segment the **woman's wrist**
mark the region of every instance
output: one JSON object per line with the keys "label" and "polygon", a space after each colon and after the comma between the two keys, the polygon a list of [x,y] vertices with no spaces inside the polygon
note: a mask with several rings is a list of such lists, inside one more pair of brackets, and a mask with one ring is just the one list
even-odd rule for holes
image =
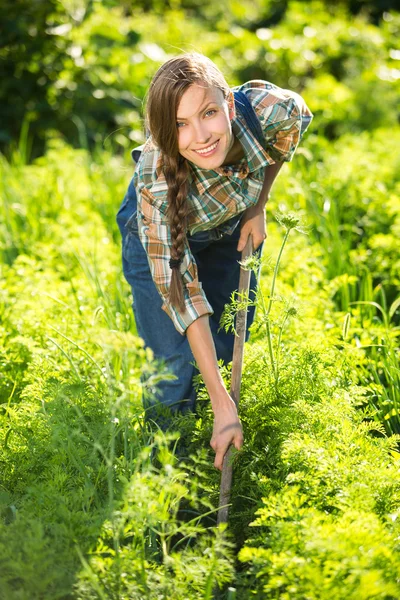
{"label": "woman's wrist", "polygon": [[269,199],[269,193],[264,192],[262,191],[255,207],[259,212],[260,213],[264,213],[266,210],[266,205]]}
{"label": "woman's wrist", "polygon": [[219,392],[210,393],[210,400],[212,408],[215,416],[219,412],[231,407],[234,403],[225,386],[217,391]]}

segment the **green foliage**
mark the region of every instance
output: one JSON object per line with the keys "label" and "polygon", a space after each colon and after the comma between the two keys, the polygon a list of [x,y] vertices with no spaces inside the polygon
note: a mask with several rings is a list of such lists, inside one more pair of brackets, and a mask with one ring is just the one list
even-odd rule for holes
{"label": "green foliage", "polygon": [[[398,597],[399,562],[397,545],[393,534],[389,543],[387,530],[375,516],[360,512],[350,513],[338,518],[320,513],[303,505],[304,498],[294,488],[284,496],[283,506],[275,496],[270,497],[255,524],[267,528],[274,549],[258,547],[245,547],[240,554],[241,559],[252,565],[248,573],[257,577],[253,598],[305,599],[326,599],[334,597],[340,600],[383,598],[394,600]],[[270,509],[271,503],[275,503],[274,509]]]}
{"label": "green foliage", "polygon": [[0,93],[0,107],[4,118],[0,130],[0,148],[9,155],[19,143],[24,145],[28,159],[43,154],[50,139],[61,137],[76,147],[94,148],[100,146],[122,152],[143,139],[143,102],[152,76],[161,62],[182,51],[195,50],[203,52],[215,60],[232,84],[259,77],[302,92],[315,115],[314,128],[333,139],[347,132],[360,133],[366,129],[389,127],[397,120],[399,87],[397,41],[400,27],[398,14],[390,11],[390,1],[380,7],[371,2],[330,3],[319,1],[262,2],[227,0],[218,3],[198,0],[130,3],[125,0],[99,0],[92,2],[7,2],[3,8],[4,26],[0,35],[0,75],[4,84]]}
{"label": "green foliage", "polygon": [[77,579],[74,597],[93,598],[104,589],[105,597],[117,597],[122,592],[133,598],[152,597],[153,590],[178,597],[210,598],[214,585],[222,585],[232,578],[232,559],[224,534],[200,523],[201,513],[216,511],[200,493],[201,469],[196,469],[195,478],[173,466],[173,456],[163,440],[157,441],[159,470],[150,464],[151,434],[143,420],[142,395],[151,396],[158,380],[169,376],[135,334],[127,289],[123,288],[118,245],[113,241],[115,194],[123,195],[116,181],[122,171],[121,164],[106,155],[95,165],[84,150],[76,152],[58,143],[46,156],[27,166],[16,157],[14,166],[2,160],[3,202],[1,211],[7,215],[0,232],[0,243],[3,254],[0,305],[0,353],[2,365],[0,380],[0,558],[2,563],[0,589],[5,598],[68,598]]}
{"label": "green foliage", "polygon": [[[358,386],[358,368],[375,363],[370,356],[365,362],[364,349],[344,341],[358,334],[358,318],[341,319],[342,312],[335,314],[331,291],[320,287],[324,274],[318,252],[307,253],[307,237],[294,237],[287,243],[277,283],[274,270],[268,255],[263,261],[268,267],[261,282],[261,289],[266,298],[276,298],[269,313],[270,332],[263,330],[264,312],[258,315],[254,328],[253,343],[247,350],[241,393],[240,412],[244,429],[245,447],[235,458],[235,474],[232,493],[231,527],[234,531],[243,568],[239,568],[235,584],[239,598],[262,598],[396,598],[400,573],[398,553],[398,509],[400,497],[398,478],[398,436],[386,437],[374,407],[368,405],[369,387]],[[268,242],[278,259],[287,233],[281,234],[270,223]],[[276,378],[269,348],[269,336],[273,344],[281,340],[280,377]],[[282,318],[285,314],[289,295],[294,289],[299,290],[297,298],[292,298],[297,313],[282,330]],[[365,335],[374,330],[364,314]],[[386,312],[393,318],[397,303]]]}
{"label": "green foliage", "polygon": [[123,505],[114,515],[114,522],[104,522],[97,546],[92,552],[88,562],[84,559],[84,569],[76,586],[76,599],[126,597],[139,600],[146,598],[171,597],[184,600],[188,597],[202,599],[211,598],[212,585],[221,585],[229,581],[233,574],[232,570],[230,545],[224,540],[221,532],[206,528],[200,521],[200,515],[185,521],[179,521],[179,511],[183,501],[187,509],[211,508],[208,501],[200,496],[201,488],[201,474],[197,469],[196,478],[191,478],[189,473],[176,469],[171,463],[173,456],[161,445],[161,468],[157,469],[139,459],[125,491]]}
{"label": "green foliage", "polygon": [[247,564],[243,577],[243,586],[252,586],[254,597],[285,598],[396,598],[400,573],[400,563],[398,555],[398,512],[400,489],[397,475],[398,469],[389,456],[389,451],[397,445],[395,439],[371,438],[368,434],[369,425],[361,422],[362,416],[350,405],[351,394],[339,393],[333,388],[333,393],[319,402],[310,403],[297,395],[291,407],[292,426],[283,442],[280,457],[285,475],[283,486],[276,492],[273,475],[259,483],[259,493],[263,500],[256,519],[252,524],[255,530],[238,556]]}
{"label": "green foliage", "polygon": [[[186,457],[195,456],[178,468],[165,442],[159,441],[159,467],[150,461],[151,435],[144,424],[141,403],[144,387],[150,392],[165,374],[134,333],[127,288],[123,286],[114,216],[124,192],[122,162],[103,152],[94,162],[85,150],[75,151],[58,143],[42,158],[27,166],[16,152],[12,164],[2,160],[2,221],[0,244],[3,257],[0,312],[1,406],[0,460],[2,464],[0,546],[3,567],[0,585],[7,598],[64,597],[177,597],[210,598],[217,585],[221,599],[228,597],[227,583],[231,583],[237,598],[256,597],[304,597],[319,594],[368,598],[367,586],[390,599],[398,574],[397,552],[399,488],[397,478],[398,438],[385,438],[380,418],[397,432],[389,376],[396,367],[398,307],[373,280],[375,276],[365,265],[363,275],[343,273],[328,281],[330,260],[325,247],[327,234],[316,232],[315,222],[334,232],[334,222],[321,221],[319,204],[307,204],[316,180],[315,161],[323,165],[320,177],[334,199],[340,171],[347,185],[349,205],[340,216],[344,224],[366,210],[375,235],[384,235],[389,221],[397,219],[396,184],[391,181],[397,159],[386,160],[382,169],[391,200],[383,214],[371,190],[369,203],[364,205],[351,164],[337,162],[338,148],[313,140],[298,158],[295,182],[290,164],[274,188],[270,206],[278,221],[270,223],[266,253],[262,261],[258,313],[246,354],[240,411],[246,440],[244,449],[236,454],[230,526],[235,547],[214,527],[220,477],[212,467],[210,440],[212,421],[206,390],[199,390],[198,415],[183,416],[176,422]],[[370,151],[383,156],[384,132],[378,132],[371,151],[363,137],[353,142],[352,151],[362,157]],[[369,528],[360,550],[359,527]],[[389,265],[385,281],[397,286]],[[243,562],[233,571],[234,549]],[[369,244],[367,227],[361,244]],[[229,386],[229,368],[222,371]]]}
{"label": "green foliage", "polygon": [[[359,136],[346,135],[328,146],[315,136],[310,136],[307,147],[297,164],[296,177],[290,180],[291,206],[303,209],[308,217],[311,237],[321,245],[324,251],[328,277],[332,279],[345,273],[360,277],[362,267],[366,267],[376,282],[398,284],[396,254],[388,255],[393,246],[393,237],[398,229],[400,170],[399,156],[396,150],[400,140],[398,128],[365,132]],[[374,252],[381,245],[383,252]]]}
{"label": "green foliage", "polygon": [[11,142],[19,137],[21,123],[26,111],[32,111],[38,106],[44,118],[48,117],[49,108],[45,100],[50,81],[40,78],[41,68],[47,57],[51,57],[50,67],[56,73],[65,50],[65,44],[61,46],[57,44],[55,37],[45,33],[46,27],[50,25],[51,21],[59,16],[59,10],[58,3],[54,0],[33,3],[28,0],[17,2],[6,0],[2,4],[2,19],[3,25],[0,36],[1,60],[1,78],[3,83],[0,92],[1,111],[3,116],[0,132],[0,141],[3,148]]}
{"label": "green foliage", "polygon": [[[399,273],[400,193],[397,114],[399,16],[384,2],[252,2],[142,1],[111,1],[5,4],[0,56],[5,75],[0,101],[4,105],[1,144],[16,141],[0,164],[0,599],[97,598],[302,599],[397,599],[400,579],[399,540]],[[250,344],[246,346],[240,409],[246,445],[235,455],[229,535],[214,526],[220,485],[209,446],[213,417],[206,392],[199,376],[198,413],[181,416],[173,422],[180,436],[155,436],[145,424],[142,397],[153,394],[159,380],[170,376],[136,335],[130,296],[120,268],[120,239],[114,218],[133,170],[127,148],[142,138],[141,104],[154,69],[168,56],[193,47],[213,57],[233,84],[258,76],[302,92],[316,118],[293,163],[286,166],[274,186],[269,205],[268,236],[261,264],[260,291]],[[233,329],[237,308],[250,302],[235,295],[222,324]],[[228,387],[231,373],[229,366],[221,371]],[[126,150],[125,160],[116,156],[118,148]],[[62,138],[82,147],[75,151]],[[259,268],[254,257],[246,268]]]}
{"label": "green foliage", "polygon": [[[319,324],[314,313],[300,309],[300,318],[290,321],[281,338],[281,359],[280,378],[276,379],[267,339],[279,340],[282,313],[286,311],[284,295],[292,286],[300,290],[303,277],[308,287],[296,301],[311,303],[313,285],[319,290],[314,264],[314,284],[307,276],[310,267],[303,249],[306,238],[291,238],[280,270],[281,274],[274,295],[271,290],[276,284],[273,272],[267,275],[261,289],[266,296],[278,298],[270,312],[270,329],[266,336],[255,323],[256,341],[247,352],[242,387],[240,410],[246,444],[236,461],[237,477],[234,481],[232,523],[240,547],[239,558],[243,564],[243,570],[239,569],[235,584],[240,598],[262,598],[390,598],[397,598],[400,569],[398,550],[400,487],[398,481],[398,436],[385,437],[383,426],[375,420],[376,411],[367,404],[369,389],[357,386],[356,365],[363,360],[351,344],[344,346],[340,339],[351,337],[357,329],[351,317],[343,329],[337,326],[326,329],[325,318],[332,309],[332,299],[320,292],[318,303],[322,309]],[[286,234],[278,237],[274,227],[270,226],[271,247],[279,257]],[[387,312],[386,327],[398,306],[396,302]],[[318,337],[317,329],[325,327],[322,338]],[[302,274],[297,269],[296,258],[302,266]],[[250,520],[256,508],[256,520]],[[262,313],[257,318],[262,323],[264,317]],[[251,523],[244,531],[243,523]]]}

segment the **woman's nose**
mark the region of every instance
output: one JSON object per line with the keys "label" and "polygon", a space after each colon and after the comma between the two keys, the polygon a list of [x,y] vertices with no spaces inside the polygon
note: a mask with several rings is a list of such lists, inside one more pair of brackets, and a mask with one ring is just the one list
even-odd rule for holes
{"label": "woman's nose", "polygon": [[204,124],[200,122],[195,124],[194,125],[194,139],[196,143],[200,144],[204,144],[208,142],[211,138],[211,134],[208,130],[205,124]]}

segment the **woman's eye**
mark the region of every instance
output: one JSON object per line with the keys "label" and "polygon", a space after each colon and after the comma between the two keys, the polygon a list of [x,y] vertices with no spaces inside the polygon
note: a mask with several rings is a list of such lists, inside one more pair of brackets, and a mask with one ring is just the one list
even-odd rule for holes
{"label": "woman's eye", "polygon": [[[218,111],[215,109],[211,109],[205,112],[207,113],[204,113],[204,116],[211,116]],[[179,122],[179,120],[176,124],[177,128],[181,128],[186,124],[183,122]]]}

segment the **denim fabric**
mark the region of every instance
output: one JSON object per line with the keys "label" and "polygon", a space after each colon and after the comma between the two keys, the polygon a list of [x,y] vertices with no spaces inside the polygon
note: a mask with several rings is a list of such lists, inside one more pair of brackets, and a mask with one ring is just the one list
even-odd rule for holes
{"label": "denim fabric", "polygon": [[[122,237],[122,260],[124,276],[132,288],[134,313],[138,334],[153,351],[155,358],[164,360],[167,369],[178,377],[174,380],[164,380],[159,383],[156,398],[144,398],[144,405],[152,418],[161,423],[152,408],[157,408],[158,403],[175,411],[195,410],[196,395],[192,383],[192,377],[199,372],[193,365],[194,359],[186,336],[182,336],[175,328],[171,319],[162,309],[162,300],[152,279],[146,253],[139,239],[136,215],[137,207],[136,194],[132,179],[117,215],[117,221]],[[214,311],[209,322],[216,349],[217,357],[227,363],[231,362],[233,353],[234,335],[225,333],[222,329],[218,334],[219,323],[225,304],[230,302],[231,293],[237,289],[239,281],[241,253],[236,250],[240,234],[240,220],[242,213],[231,219],[232,223],[237,222],[237,226],[231,235],[221,234],[217,228],[188,235],[188,241],[197,265],[199,277],[206,295]],[[255,307],[249,307],[247,322],[248,329],[254,318]],[[257,277],[252,272],[250,286],[250,290],[257,290]],[[250,336],[247,328],[246,339]]]}

